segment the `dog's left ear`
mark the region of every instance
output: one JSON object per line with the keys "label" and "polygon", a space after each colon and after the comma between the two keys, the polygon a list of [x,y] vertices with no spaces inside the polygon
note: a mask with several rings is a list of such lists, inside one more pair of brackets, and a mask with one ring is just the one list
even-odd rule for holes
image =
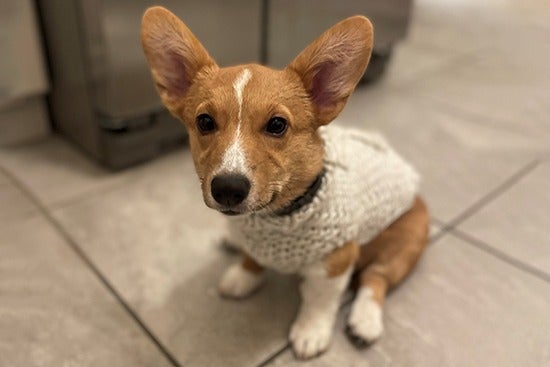
{"label": "dog's left ear", "polygon": [[370,57],[373,45],[373,28],[371,23],[365,16],[353,16],[338,23],[326,31],[305,49],[286,68],[297,73],[301,79],[310,97],[314,107],[317,120],[322,125],[327,124],[337,117],[345,105],[349,97],[365,71]]}

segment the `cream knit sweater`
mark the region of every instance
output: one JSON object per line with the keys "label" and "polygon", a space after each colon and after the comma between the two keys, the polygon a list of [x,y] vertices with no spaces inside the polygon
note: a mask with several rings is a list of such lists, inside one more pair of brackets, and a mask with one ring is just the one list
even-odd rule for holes
{"label": "cream knit sweater", "polygon": [[366,244],[411,207],[418,190],[419,177],[415,170],[393,151],[383,138],[377,134],[331,126],[320,129],[325,145],[325,171],[320,188],[312,201],[291,214],[285,215],[258,213],[229,218],[232,241],[261,265],[286,273],[298,271],[304,266],[319,260],[337,248],[354,239],[361,245]]}

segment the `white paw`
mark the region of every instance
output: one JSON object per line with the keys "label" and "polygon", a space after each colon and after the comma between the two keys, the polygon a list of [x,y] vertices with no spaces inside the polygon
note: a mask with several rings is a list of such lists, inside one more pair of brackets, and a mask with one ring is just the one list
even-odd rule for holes
{"label": "white paw", "polygon": [[234,264],[228,268],[222,277],[219,286],[219,291],[221,295],[233,298],[242,298],[248,296],[257,289],[263,282],[264,278],[263,273],[259,274],[256,274],[245,269],[239,264]]}
{"label": "white paw", "polygon": [[323,317],[319,315],[318,317],[306,321],[305,318],[299,318],[292,326],[290,334],[290,339],[296,356],[301,359],[305,359],[314,357],[326,351],[330,343],[333,326],[334,323],[331,317]]}
{"label": "white paw", "polygon": [[378,339],[383,334],[382,310],[379,304],[372,298],[372,289],[365,287],[359,289],[358,293],[352,307],[348,320],[348,330],[354,337],[359,338],[366,343],[369,344]]}

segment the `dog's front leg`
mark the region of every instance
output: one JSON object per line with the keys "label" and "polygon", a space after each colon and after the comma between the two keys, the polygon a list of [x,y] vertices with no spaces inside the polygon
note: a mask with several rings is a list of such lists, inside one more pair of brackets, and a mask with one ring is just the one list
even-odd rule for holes
{"label": "dog's front leg", "polygon": [[226,270],[219,283],[219,291],[222,296],[233,298],[243,298],[251,294],[260,287],[264,280],[264,273],[263,268],[250,257],[245,254],[243,260],[239,263],[233,264]]}
{"label": "dog's front leg", "polygon": [[349,243],[327,256],[324,260],[307,267],[301,274],[304,278],[300,288],[302,300],[300,311],[291,329],[290,338],[295,354],[300,358],[311,358],[325,351],[329,345],[342,295],[347,286],[358,255],[358,246],[354,243]]}

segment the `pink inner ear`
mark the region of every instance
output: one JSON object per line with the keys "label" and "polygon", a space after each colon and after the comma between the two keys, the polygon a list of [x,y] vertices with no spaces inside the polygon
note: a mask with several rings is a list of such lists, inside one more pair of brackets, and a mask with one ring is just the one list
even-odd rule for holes
{"label": "pink inner ear", "polygon": [[343,98],[347,97],[351,92],[356,81],[357,73],[357,69],[361,63],[363,46],[348,40],[346,43],[346,37],[342,36],[333,44],[326,47],[317,58],[323,60],[315,65],[314,75],[311,83],[310,94],[314,103],[321,107],[328,107],[339,102]]}
{"label": "pink inner ear", "polygon": [[173,96],[180,97],[184,95],[191,84],[188,77],[188,72],[183,57],[173,50],[167,50],[163,57],[163,62],[164,66],[159,71],[163,74],[163,78],[165,82],[164,88],[166,89],[167,93]]}
{"label": "pink inner ear", "polygon": [[326,61],[317,65],[317,70],[313,79],[310,93],[313,103],[320,107],[330,106],[331,104],[335,103],[339,93],[338,87],[341,83],[336,72],[338,67],[336,63],[332,61]]}

